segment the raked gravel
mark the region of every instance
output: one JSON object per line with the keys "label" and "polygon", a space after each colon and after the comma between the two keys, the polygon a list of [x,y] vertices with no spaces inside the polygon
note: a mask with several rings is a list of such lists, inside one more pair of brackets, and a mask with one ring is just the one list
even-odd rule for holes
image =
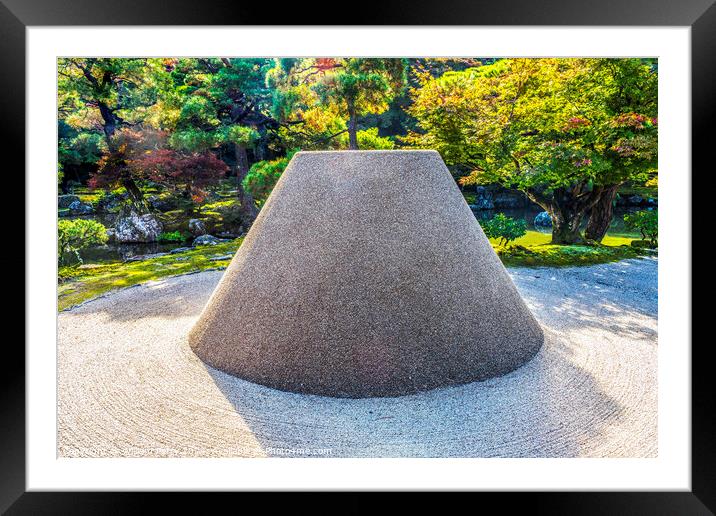
{"label": "raked gravel", "polygon": [[177,277],[122,290],[59,314],[58,375],[58,453],[65,457],[234,457],[238,456],[419,457],[656,457],[657,448],[657,259],[648,258],[577,268],[516,268],[508,270],[521,294],[545,331],[545,344],[535,358],[519,369],[499,378],[393,398],[344,399],[289,393],[253,384],[208,367],[191,352],[186,337],[223,273],[216,271]]}

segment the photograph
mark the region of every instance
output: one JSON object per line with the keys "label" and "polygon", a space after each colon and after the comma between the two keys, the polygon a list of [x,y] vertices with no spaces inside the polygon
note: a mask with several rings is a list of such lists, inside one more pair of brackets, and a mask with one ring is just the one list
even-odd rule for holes
{"label": "photograph", "polygon": [[[470,458],[659,459],[659,298],[659,56],[607,57],[404,56],[268,56],[52,57],[56,65],[56,171],[49,167],[42,181],[57,194],[56,355],[56,453],[58,458],[283,458]],[[671,178],[689,171],[668,169]]]}

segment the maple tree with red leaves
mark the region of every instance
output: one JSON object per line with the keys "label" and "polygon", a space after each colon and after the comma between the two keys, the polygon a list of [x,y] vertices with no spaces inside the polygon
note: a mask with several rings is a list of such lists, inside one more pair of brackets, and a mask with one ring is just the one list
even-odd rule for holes
{"label": "maple tree with red leaves", "polygon": [[205,188],[221,179],[227,174],[229,167],[210,151],[196,152],[183,152],[166,147],[166,134],[160,131],[128,129],[122,129],[116,133],[112,152],[107,153],[100,161],[98,172],[89,180],[90,188],[105,188],[121,185],[129,178],[138,181],[148,180],[161,185],[168,189],[182,193],[196,203],[202,202],[206,196]]}

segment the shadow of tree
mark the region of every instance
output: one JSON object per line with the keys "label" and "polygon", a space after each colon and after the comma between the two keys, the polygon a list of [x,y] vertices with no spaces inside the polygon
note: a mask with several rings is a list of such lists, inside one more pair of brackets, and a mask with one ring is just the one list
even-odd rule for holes
{"label": "shadow of tree", "polygon": [[648,258],[586,267],[562,269],[546,268],[527,268],[510,269],[510,273],[524,299],[537,318],[548,327],[562,331],[576,330],[583,332],[588,329],[599,330],[631,339],[656,343],[657,334],[656,321],[658,310],[658,261]]}

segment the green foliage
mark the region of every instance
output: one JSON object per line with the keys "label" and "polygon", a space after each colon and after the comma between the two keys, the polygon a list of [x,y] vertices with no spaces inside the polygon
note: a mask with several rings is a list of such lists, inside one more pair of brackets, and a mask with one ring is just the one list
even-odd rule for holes
{"label": "green foliage", "polygon": [[308,58],[304,59],[277,59],[267,75],[267,84],[273,88],[272,114],[286,125],[280,133],[282,138],[297,146],[310,150],[317,145],[323,148],[342,144],[332,140],[347,130],[352,134],[356,133],[358,117],[383,113],[388,110],[393,100],[404,91],[406,80],[407,61],[401,59],[355,58]]}
{"label": "green foliage", "polygon": [[174,231],[172,232],[162,232],[158,237],[158,241],[163,243],[182,242],[186,239],[179,231]]}
{"label": "green foliage", "polygon": [[174,64],[163,94],[174,109],[176,115],[164,123],[173,122],[173,131],[169,141],[173,148],[193,152],[200,152],[226,145],[234,144],[247,148],[253,147],[263,136],[264,127],[270,120],[264,113],[270,100],[270,93],[265,83],[265,75],[272,61],[268,59],[254,59],[242,58],[232,59],[204,58],[198,59],[186,58],[177,60]]}
{"label": "green foliage", "polygon": [[59,155],[59,161],[64,164],[80,165],[87,163],[91,164],[97,163],[102,155],[106,150],[106,146],[103,137],[97,133],[82,132],[71,138],[61,139],[58,151]]}
{"label": "green foliage", "polygon": [[[540,58],[536,59],[501,59],[489,65],[448,72],[436,78],[428,73],[418,73],[419,85],[411,90],[413,105],[408,109],[418,121],[419,129],[406,137],[405,142],[418,147],[436,149],[459,174],[462,185],[496,183],[521,190],[553,216],[553,243],[569,244],[582,241],[579,227],[588,210],[625,181],[643,183],[656,177],[658,138],[657,73],[655,67],[641,59]],[[594,219],[595,226],[604,224]]]}
{"label": "green foliage", "polygon": [[243,181],[243,186],[253,197],[257,205],[260,206],[265,202],[275,185],[297,150],[288,153],[286,157],[268,161],[261,161],[252,165]]}
{"label": "green foliage", "polygon": [[[389,137],[382,137],[378,135],[378,127],[357,131],[357,138],[359,150],[391,150],[395,148],[395,142]],[[348,148],[348,137],[347,133],[343,133],[338,139],[342,148]]]}
{"label": "green foliage", "polygon": [[[70,125],[74,125],[82,117],[90,116],[100,102],[111,108],[121,109],[128,118],[130,111],[152,102],[152,94],[144,89],[152,87],[150,69],[154,60],[139,58],[58,58],[58,89],[60,94],[58,100],[60,111],[69,115]],[[83,111],[90,108],[90,112]]]}
{"label": "green foliage", "polygon": [[107,240],[106,228],[100,223],[94,220],[78,219],[72,220],[60,220],[58,223],[58,261],[62,264],[65,260],[65,256],[69,253],[73,254],[78,262],[83,263],[78,251],[84,248],[93,245],[104,244]]}
{"label": "green foliage", "polygon": [[253,147],[260,137],[259,132],[252,127],[248,127],[236,125],[232,125],[225,128],[219,133],[221,138],[220,142],[233,143],[248,148]]}
{"label": "green foliage", "polygon": [[481,223],[482,228],[488,238],[495,239],[504,246],[526,234],[527,225],[525,219],[516,219],[508,217],[501,213],[499,213],[490,220]]}
{"label": "green foliage", "polygon": [[607,185],[631,181],[644,182],[653,177],[657,163],[657,74],[653,68],[639,59],[546,58],[542,59],[502,59],[491,65],[446,73],[437,78],[427,74],[419,75],[420,85],[411,91],[414,104],[408,109],[418,119],[420,131],[407,138],[412,145],[438,149],[448,164],[473,172],[463,180],[463,184],[496,182],[528,191],[534,189],[549,196],[555,188],[569,188],[576,184]]}
{"label": "green foliage", "polygon": [[201,152],[216,147],[221,141],[214,132],[205,131],[200,129],[189,128],[184,130],[178,130],[172,133],[169,138],[169,144],[173,149],[184,150],[190,152]]}
{"label": "green foliage", "polygon": [[644,210],[625,215],[624,220],[625,224],[628,229],[639,231],[643,239],[649,242],[652,248],[658,246],[658,210]]}
{"label": "green foliage", "polygon": [[323,104],[338,103],[348,116],[353,109],[357,115],[384,112],[388,107],[388,100],[394,95],[400,91],[405,81],[405,71],[404,62],[399,59],[353,58],[342,58],[344,59],[323,60],[325,73],[317,75],[318,79],[314,82],[314,90]]}

